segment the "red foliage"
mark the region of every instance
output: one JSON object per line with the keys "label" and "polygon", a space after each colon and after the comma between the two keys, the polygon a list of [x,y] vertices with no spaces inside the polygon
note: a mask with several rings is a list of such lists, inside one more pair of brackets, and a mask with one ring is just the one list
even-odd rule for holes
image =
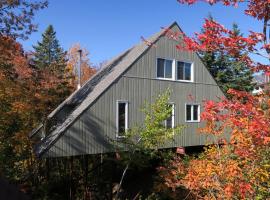
{"label": "red foliage", "polygon": [[[246,14],[257,19],[258,20],[262,20],[264,24],[263,33],[258,33],[251,31],[247,37],[234,35],[232,31],[226,28],[222,25],[215,21],[206,19],[203,27],[205,31],[204,33],[196,33],[194,38],[186,37],[188,36],[183,35],[183,43],[182,41],[175,47],[180,50],[201,51],[217,51],[222,52],[225,54],[229,54],[253,69],[254,71],[258,71],[263,70],[268,74],[270,70],[270,66],[260,63],[255,62],[251,59],[250,54],[257,54],[269,59],[270,47],[267,36],[268,23],[270,19],[270,4],[269,0],[252,0],[247,2],[247,7],[245,11]],[[235,6],[239,3],[244,3],[244,0],[205,0],[204,2],[208,3],[212,5],[218,3],[222,3],[226,6]],[[197,0],[178,0],[179,3],[193,4],[199,1]],[[267,53],[267,55],[263,55],[260,50],[265,50]]]}
{"label": "red foliage", "polygon": [[[261,95],[254,96],[248,93],[230,89],[228,92],[232,97],[232,99],[222,99],[218,102],[210,100],[205,102],[204,107],[204,111],[201,115],[201,119],[206,122],[205,128],[200,129],[200,133],[208,136],[210,145],[205,150],[198,158],[191,159],[187,168],[183,169],[183,161],[177,157],[170,163],[168,168],[160,168],[160,174],[165,182],[165,186],[173,191],[183,186],[187,188],[200,199],[265,199],[269,198],[269,172],[270,120],[270,91],[265,91]],[[213,20],[206,19],[203,27],[205,31],[202,33],[196,33],[195,37],[191,38],[182,34],[172,33],[172,30],[167,31],[167,37],[174,40],[180,39],[180,43],[175,47],[180,50],[199,51],[218,51],[222,53],[227,54],[244,63],[255,71],[263,71],[270,74],[270,65],[259,63],[251,59],[250,55],[255,54],[260,55],[268,59],[270,58],[270,46],[268,42],[270,38],[266,34],[269,30],[268,24],[270,19],[270,0],[251,0],[247,2],[243,0],[204,0],[211,5],[218,3],[222,3],[226,6],[236,6],[240,3],[246,3],[247,7],[245,13],[253,17],[258,20],[262,20],[264,25],[262,34],[250,31],[247,37],[236,35],[230,30]],[[200,0],[178,0],[179,3],[194,4]],[[266,55],[261,54],[261,50],[265,51]]]}

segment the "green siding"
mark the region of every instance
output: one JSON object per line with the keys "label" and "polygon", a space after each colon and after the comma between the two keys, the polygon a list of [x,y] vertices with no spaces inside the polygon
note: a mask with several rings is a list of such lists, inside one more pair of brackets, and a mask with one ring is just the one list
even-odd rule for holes
{"label": "green siding", "polygon": [[[203,108],[202,101],[206,99],[217,100],[217,97],[223,96],[223,94],[212,77],[199,58],[195,53],[179,51],[175,48],[176,42],[165,37],[161,37],[156,43],[156,47],[152,47],[146,52],[116,81],[76,120],[56,143],[49,149],[45,156],[65,156],[85,154],[94,154],[108,152],[112,152],[113,148],[110,144],[109,139],[116,140],[116,100],[125,100],[129,101],[129,127],[143,123],[144,115],[140,111],[146,101],[153,102],[156,96],[165,90],[169,87],[173,91],[171,97],[171,102],[175,102],[175,125],[184,124],[188,127],[184,129],[182,134],[175,136],[175,142],[169,146],[187,146],[202,145],[206,143],[206,137],[197,133],[197,129],[203,126],[203,123],[185,123],[185,103],[190,102],[187,97],[190,93],[195,98],[195,102],[201,104],[201,113]],[[194,63],[194,82],[190,83],[160,80],[156,80],[156,57],[176,59],[182,61],[189,61]],[[177,29],[177,25],[173,28]]]}

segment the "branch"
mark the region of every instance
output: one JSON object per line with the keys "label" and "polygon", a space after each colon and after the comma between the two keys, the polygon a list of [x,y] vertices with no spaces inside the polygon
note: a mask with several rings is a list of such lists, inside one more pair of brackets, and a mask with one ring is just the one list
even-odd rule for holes
{"label": "branch", "polygon": [[[118,198],[121,186],[126,173],[132,160],[132,156],[133,156],[136,150],[136,148],[134,148],[130,156],[129,157],[129,161],[126,166],[123,172],[119,185],[117,189],[117,191],[115,199],[117,200]],[[136,143],[135,145],[138,145],[142,138],[140,137]]]}

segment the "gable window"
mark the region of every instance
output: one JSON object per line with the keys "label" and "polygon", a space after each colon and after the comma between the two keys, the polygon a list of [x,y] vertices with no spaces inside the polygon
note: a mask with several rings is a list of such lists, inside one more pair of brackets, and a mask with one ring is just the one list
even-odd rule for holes
{"label": "gable window", "polygon": [[168,128],[174,128],[174,124],[175,112],[175,105],[172,103],[171,103],[167,106],[170,106],[171,110],[172,108],[172,113],[171,114],[165,121],[165,127]]}
{"label": "gable window", "polygon": [[182,62],[178,61],[177,63],[176,78],[177,80],[192,81],[192,67],[191,63]]}
{"label": "gable window", "polygon": [[117,110],[116,123],[117,133],[117,137],[124,137],[125,133],[128,128],[128,102],[126,101],[117,101]]}
{"label": "gable window", "polygon": [[199,122],[200,120],[200,105],[198,104],[186,104],[186,122]]}
{"label": "gable window", "polygon": [[159,78],[172,79],[173,63],[173,61],[172,60],[168,60],[159,58],[157,60],[157,78]]}

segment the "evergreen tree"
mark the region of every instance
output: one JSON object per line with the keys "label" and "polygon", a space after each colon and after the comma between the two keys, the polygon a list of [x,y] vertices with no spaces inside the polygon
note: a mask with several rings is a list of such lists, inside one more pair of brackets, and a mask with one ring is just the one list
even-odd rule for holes
{"label": "evergreen tree", "polygon": [[[246,65],[240,62],[228,55],[225,55],[217,51],[216,52],[212,52],[201,52],[200,54],[204,63],[219,85],[225,94],[227,93],[228,89],[232,88],[233,89],[249,92],[253,90],[254,86],[252,72]],[[242,35],[239,28],[237,24],[233,24],[233,28],[232,30],[234,35],[237,36]],[[211,15],[207,18],[210,20],[214,20]],[[204,32],[204,30],[201,31]]]}
{"label": "evergreen tree", "polygon": [[70,94],[74,87],[69,84],[69,77],[66,76],[67,61],[66,57],[66,53],[61,47],[56,37],[56,33],[52,25],[49,25],[48,27],[42,35],[42,41],[37,43],[37,45],[32,47],[35,49],[33,60],[33,64],[37,72],[36,83],[38,87],[38,91],[42,96],[42,100],[39,101],[41,107],[44,108],[43,113],[42,120],[46,120],[46,116]]}
{"label": "evergreen tree", "polygon": [[37,68],[42,69],[49,69],[55,72],[59,75],[63,75],[66,65],[66,54],[61,47],[60,48],[59,42],[56,37],[56,33],[52,25],[49,25],[48,27],[42,35],[42,41],[37,43],[37,45],[32,47],[35,49],[34,56],[34,64]]}

